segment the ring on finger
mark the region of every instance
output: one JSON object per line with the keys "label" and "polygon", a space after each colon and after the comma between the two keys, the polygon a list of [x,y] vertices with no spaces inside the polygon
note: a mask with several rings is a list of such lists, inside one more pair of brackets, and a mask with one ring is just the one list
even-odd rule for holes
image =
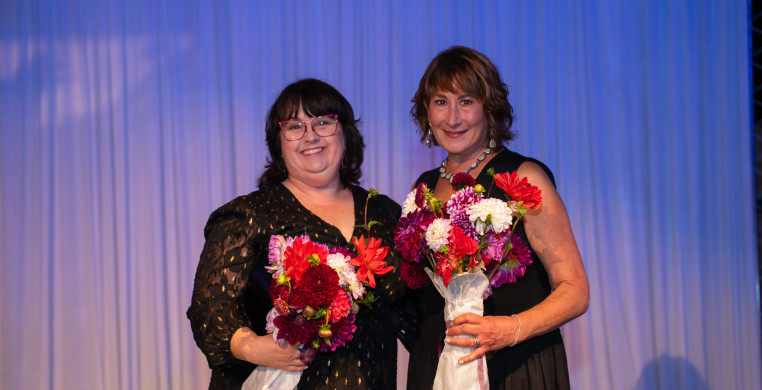
{"label": "ring on finger", "polygon": [[479,338],[475,335],[470,336],[473,338],[474,344],[474,348],[477,348],[481,346]]}

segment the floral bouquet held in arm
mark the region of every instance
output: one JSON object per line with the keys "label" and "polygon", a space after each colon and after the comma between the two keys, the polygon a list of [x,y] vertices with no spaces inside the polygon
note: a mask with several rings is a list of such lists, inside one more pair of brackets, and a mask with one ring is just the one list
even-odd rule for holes
{"label": "floral bouquet held in arm", "polygon": [[[493,183],[505,193],[506,201],[484,196],[485,189],[466,173],[458,173],[451,181],[455,192],[446,203],[434,196],[424,183],[420,183],[408,196],[403,205],[403,215],[395,230],[395,249],[402,253],[401,275],[410,288],[421,288],[429,277],[445,300],[444,318],[447,328],[458,315],[468,312],[483,316],[483,300],[490,296],[493,289],[509,282],[514,282],[526,272],[526,267],[532,263],[530,250],[520,237],[514,234],[518,221],[531,209],[539,208],[541,204],[540,190],[528,183],[527,178],[519,178],[516,172],[496,174],[492,168],[487,171],[494,179]],[[445,344],[440,356],[433,389],[485,389],[489,388],[485,356],[465,364],[458,364],[458,360],[471,352],[473,348],[464,348]]]}
{"label": "floral bouquet held in arm", "polygon": [[[373,237],[353,237],[354,252],[344,247],[331,248],[313,241],[307,236],[293,238],[274,235],[270,238],[268,258],[270,266],[266,267],[272,275],[270,293],[274,307],[267,315],[266,328],[276,342],[284,348],[291,343],[300,345],[302,362],[310,363],[318,352],[334,351],[351,340],[356,329],[355,320],[360,304],[371,305],[375,300],[372,290],[366,290],[366,286],[376,288],[375,275],[381,275],[392,271],[394,267],[388,266],[385,259],[390,247],[381,247],[381,240]],[[303,372],[292,372],[258,366],[243,385],[242,390],[295,389]],[[369,232],[372,225],[379,222],[373,221],[362,226]],[[372,188],[367,199],[378,193]]]}

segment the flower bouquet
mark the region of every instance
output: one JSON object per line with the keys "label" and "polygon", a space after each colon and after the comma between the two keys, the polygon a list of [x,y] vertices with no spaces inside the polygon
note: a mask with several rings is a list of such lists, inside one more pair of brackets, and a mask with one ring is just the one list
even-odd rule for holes
{"label": "flower bouquet", "polygon": [[[531,251],[519,236],[514,234],[517,222],[530,210],[541,206],[540,190],[528,183],[527,178],[519,178],[516,172],[496,174],[491,168],[488,172],[493,178],[493,182],[505,195],[506,201],[485,196],[485,189],[466,173],[458,173],[451,181],[455,192],[446,203],[434,197],[431,191],[422,183],[409,193],[403,205],[403,215],[395,230],[395,249],[402,254],[401,275],[410,288],[421,288],[429,278],[445,300],[444,316],[447,328],[457,315],[468,312],[483,315],[483,300],[490,296],[493,289],[509,282],[514,282],[526,272],[526,267],[532,263]],[[441,353],[433,389],[487,389],[488,385],[485,356],[465,364],[457,364],[458,360],[471,352],[472,348],[462,348],[446,344]]]}
{"label": "flower bouquet", "polygon": [[[381,247],[381,240],[373,237],[353,237],[354,252],[344,247],[331,247],[312,241],[307,235],[294,238],[274,235],[270,238],[268,257],[270,265],[266,267],[272,275],[270,290],[273,306],[266,319],[266,329],[277,343],[285,348],[288,344],[299,344],[301,349],[301,358],[306,364],[313,360],[317,352],[333,351],[351,341],[356,328],[355,321],[360,304],[371,305],[375,300],[373,292],[365,287],[376,288],[375,275],[381,275],[392,271],[394,267],[388,266],[385,259],[390,247]],[[302,372],[292,372],[258,366],[242,386],[243,390],[256,389],[295,389],[301,377]],[[363,226],[369,231],[375,220]],[[372,189],[370,197],[377,193]]]}

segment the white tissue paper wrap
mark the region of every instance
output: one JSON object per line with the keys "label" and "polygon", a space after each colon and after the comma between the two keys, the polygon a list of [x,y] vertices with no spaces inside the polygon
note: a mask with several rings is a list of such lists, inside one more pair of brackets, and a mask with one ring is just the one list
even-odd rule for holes
{"label": "white tissue paper wrap", "polygon": [[296,388],[300,380],[302,373],[301,371],[297,372],[287,371],[266,367],[258,366],[246,380],[242,386],[242,390],[292,390]]}
{"label": "white tissue paper wrap", "polygon": [[[445,343],[439,359],[438,365],[433,387],[434,390],[485,390],[489,388],[486,359],[484,356],[464,364],[457,363],[459,359],[473,352],[474,348],[462,348]],[[482,272],[461,274],[454,276],[447,287],[445,287],[441,276],[437,276],[427,267],[426,272],[439,292],[445,299],[444,319],[448,328],[453,320],[459,315],[469,312],[479,315],[483,315],[483,294],[489,284],[487,277]],[[456,336],[469,338],[470,336]]]}

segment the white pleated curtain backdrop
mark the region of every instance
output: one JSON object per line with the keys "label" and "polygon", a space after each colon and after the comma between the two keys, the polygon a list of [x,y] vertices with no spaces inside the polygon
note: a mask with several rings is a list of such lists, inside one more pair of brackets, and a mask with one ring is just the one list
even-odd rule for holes
{"label": "white pleated curtain backdrop", "polygon": [[563,328],[574,389],[733,389],[762,387],[750,115],[747,2],[708,0],[685,3],[641,0],[627,2],[409,1],[95,1],[10,0],[0,3],[0,387],[4,389],[203,389],[210,375],[202,354],[194,345],[186,315],[207,214],[226,201],[254,190],[267,157],[263,131],[266,111],[282,88],[299,78],[316,77],[335,85],[353,104],[367,143],[363,182],[401,202],[419,172],[437,166],[445,154],[420,144],[409,116],[410,102],[425,67],[436,53],[456,43],[472,47],[491,57],[509,86],[519,135],[510,148],[543,161],[553,170],[570,215],[591,283],[591,303],[588,313]]}

